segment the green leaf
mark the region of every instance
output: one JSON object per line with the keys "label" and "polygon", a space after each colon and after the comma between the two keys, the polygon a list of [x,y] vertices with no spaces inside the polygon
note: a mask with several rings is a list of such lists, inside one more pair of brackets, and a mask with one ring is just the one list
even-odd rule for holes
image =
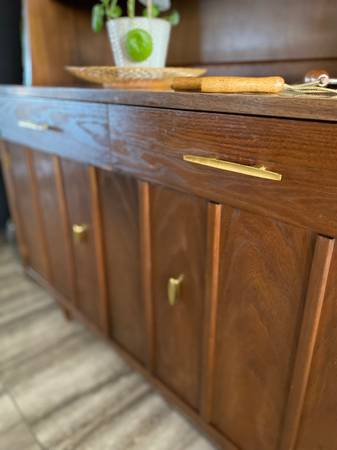
{"label": "green leaf", "polygon": [[153,51],[153,40],[151,35],[145,30],[137,28],[130,30],[127,34],[125,44],[127,53],[131,60],[138,62],[142,62],[149,58]]}
{"label": "green leaf", "polygon": [[147,8],[146,7],[143,11],[143,15],[144,17],[148,17],[155,18],[159,16],[160,12],[160,10],[158,6],[154,4],[151,9],[151,13],[149,16],[149,9]]}
{"label": "green leaf", "polygon": [[94,32],[101,32],[104,26],[104,21],[105,9],[103,4],[97,4],[93,7],[92,12],[92,28]]}
{"label": "green leaf", "polygon": [[180,15],[178,11],[176,10],[174,10],[169,16],[163,17],[170,22],[172,26],[177,26],[180,22]]}
{"label": "green leaf", "polygon": [[114,19],[122,16],[123,10],[122,12],[122,8],[118,5],[111,5],[111,6],[107,11],[106,13],[109,19]]}

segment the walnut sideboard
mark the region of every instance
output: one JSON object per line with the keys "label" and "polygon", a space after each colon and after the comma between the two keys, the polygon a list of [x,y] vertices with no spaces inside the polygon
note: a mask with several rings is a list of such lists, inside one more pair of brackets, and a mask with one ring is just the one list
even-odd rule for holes
{"label": "walnut sideboard", "polygon": [[333,99],[169,93],[122,92],[94,89],[1,87],[0,92],[0,120],[3,168],[22,261],[28,275],[47,288],[68,315],[80,319],[115,347],[134,366],[226,450],[337,450],[337,441],[337,213],[337,101]]}

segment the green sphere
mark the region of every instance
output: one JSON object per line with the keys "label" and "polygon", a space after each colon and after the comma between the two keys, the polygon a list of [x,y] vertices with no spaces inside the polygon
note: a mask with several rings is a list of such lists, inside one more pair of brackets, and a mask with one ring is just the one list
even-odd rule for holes
{"label": "green sphere", "polygon": [[133,61],[140,62],[144,61],[152,55],[153,49],[153,40],[151,35],[145,30],[138,28],[136,28],[129,31],[126,35],[126,42],[125,40],[127,54]]}

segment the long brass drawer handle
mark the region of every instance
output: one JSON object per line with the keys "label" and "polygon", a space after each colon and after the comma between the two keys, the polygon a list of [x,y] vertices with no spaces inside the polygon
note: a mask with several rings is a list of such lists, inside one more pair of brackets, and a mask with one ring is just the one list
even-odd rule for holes
{"label": "long brass drawer handle", "polygon": [[179,297],[181,289],[181,286],[185,275],[181,275],[177,278],[171,277],[168,282],[168,299],[170,306],[174,306],[176,303]]}
{"label": "long brass drawer handle", "polygon": [[31,121],[19,120],[18,122],[18,126],[22,128],[38,131],[45,131],[49,129],[50,128],[48,124],[44,123],[36,123]]}
{"label": "long brass drawer handle", "polygon": [[190,155],[184,155],[182,160],[189,162],[214,168],[246,175],[255,177],[277,181],[282,181],[282,174],[277,173],[267,170],[264,166],[260,167],[249,166],[222,160],[216,158],[210,157],[205,157]]}
{"label": "long brass drawer handle", "polygon": [[73,237],[76,243],[77,242],[81,242],[85,240],[87,236],[88,229],[88,225],[84,224],[74,224],[72,228],[73,233]]}

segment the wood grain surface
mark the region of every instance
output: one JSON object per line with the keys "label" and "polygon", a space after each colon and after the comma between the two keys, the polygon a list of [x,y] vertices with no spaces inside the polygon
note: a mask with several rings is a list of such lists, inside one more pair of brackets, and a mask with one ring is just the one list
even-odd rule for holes
{"label": "wood grain surface", "polygon": [[[67,65],[112,65],[112,55],[106,33],[93,33],[91,29],[90,8],[76,7],[70,2],[65,2],[49,0],[27,0],[23,2],[24,8],[24,22],[23,37],[25,41],[24,51],[25,83],[36,85],[84,85],[81,81],[73,77],[63,69]],[[52,36],[59,36],[54,40]]]}
{"label": "wood grain surface", "polygon": [[[153,299],[155,307],[156,346],[155,359],[156,368],[155,372],[161,381],[168,386],[191,406],[195,408],[199,407],[201,357],[202,325],[204,306],[205,282],[205,268],[207,217],[207,202],[190,195],[178,193],[172,190],[159,187],[151,187],[151,226]],[[177,303],[173,306],[169,305],[167,289],[169,278],[184,275],[180,294],[177,299]]]}
{"label": "wood grain surface", "polygon": [[155,319],[152,284],[152,263],[151,240],[151,216],[150,193],[150,184],[144,181],[138,180],[139,219],[140,255],[140,269],[142,294],[143,296],[145,311],[146,334],[147,342],[147,368],[150,374],[154,373],[155,363]]}
{"label": "wood grain surface", "polygon": [[34,167],[33,156],[33,151],[27,148],[26,153],[27,166],[30,184],[32,195],[33,209],[32,213],[35,214],[39,232],[37,237],[41,242],[42,250],[43,252],[45,271],[44,277],[49,283],[52,279],[52,272],[50,259],[49,254],[49,250],[44,219],[43,220],[42,206],[40,200],[39,193],[39,189],[37,181],[36,172]]}
{"label": "wood grain surface", "polygon": [[[336,154],[337,132],[333,123],[230,114],[110,105],[108,130],[107,105],[78,104],[73,110],[72,102],[57,100],[52,108],[56,123],[64,123],[65,136],[54,142],[54,132],[40,140],[41,133],[24,129],[23,141],[38,149],[112,169],[105,171],[66,158],[53,173],[49,155],[36,154],[20,144],[6,143],[11,158],[9,166],[16,206],[28,257],[29,273],[41,284],[47,286],[63,307],[104,335],[109,320],[112,340],[166,394],[220,440],[224,448],[259,450],[278,450],[278,444],[302,450],[333,450],[336,411],[333,362],[334,326],[329,317],[333,317],[335,256],[332,263],[325,296],[321,296],[327,258],[313,257],[317,232],[332,237],[336,235]],[[73,269],[68,268],[76,283],[77,306],[67,303],[61,290],[53,285],[53,266],[49,277],[48,261],[61,260],[61,248],[52,256],[49,249],[57,239],[52,227],[63,228],[66,224],[68,232],[66,268],[73,254]],[[283,175],[282,182],[263,180],[191,164],[182,160],[185,154],[214,157],[246,165],[262,165]],[[17,110],[28,121],[25,111],[36,111],[35,121],[47,120],[48,99],[34,101],[27,99]],[[168,306],[167,281],[184,273],[181,295],[175,307]],[[80,243],[69,242],[71,224],[88,224],[88,238]],[[90,117],[89,105],[97,111],[98,128],[88,119],[71,124],[78,110]],[[14,125],[13,115],[6,118],[7,107],[0,108],[0,116]],[[49,226],[54,214],[45,216],[54,203],[57,220]],[[21,140],[19,129],[8,139]],[[43,243],[43,227],[46,231],[47,257]],[[71,121],[62,111],[62,105],[67,105]],[[320,314],[315,314],[315,301],[318,297]],[[328,237],[319,237],[317,242],[330,242]],[[109,314],[105,293],[109,292]]]}
{"label": "wood grain surface", "polygon": [[102,209],[104,246],[107,264],[107,277],[110,309],[111,335],[122,347],[142,363],[147,363],[147,341],[145,329],[145,307],[141,289],[140,250],[138,216],[139,212],[138,199],[138,187],[135,179],[115,173],[99,170],[98,177]]}
{"label": "wood grain surface", "polygon": [[335,450],[336,446],[337,391],[336,383],[337,373],[337,367],[336,363],[337,353],[337,330],[336,326],[337,314],[337,307],[336,302],[337,294],[336,290],[337,258],[336,246],[335,246],[332,257],[329,274],[325,291],[324,301],[321,311],[319,325],[316,329],[317,334],[317,338],[314,344],[311,365],[311,369],[304,404],[304,408],[301,412],[299,432],[297,438],[295,450],[314,450],[318,449],[331,450]]}
{"label": "wood grain surface", "polygon": [[77,288],[76,272],[75,257],[72,242],[73,238],[69,214],[69,209],[66,201],[65,190],[61,159],[57,156],[53,156],[54,170],[55,182],[57,190],[57,203],[60,215],[59,219],[62,225],[65,243],[66,254],[66,258],[64,262],[69,271],[69,276],[71,284],[71,296],[74,305],[78,305],[79,302]]}
{"label": "wood grain surface", "polygon": [[301,323],[308,277],[313,251],[313,236],[310,231],[298,229],[270,219],[260,217],[238,210],[232,210],[229,227],[227,214],[223,214],[223,235],[220,245],[220,261],[219,300],[216,334],[216,348],[213,395],[211,422],[237,444],[239,448],[253,450],[276,450],[281,427],[297,344],[299,323]]}
{"label": "wood grain surface", "polygon": [[48,262],[47,257],[41,236],[42,235],[41,224],[38,217],[37,205],[34,200],[33,195],[31,175],[27,158],[29,150],[22,146],[17,144],[7,143],[6,146],[10,153],[11,167],[14,183],[15,194],[16,202],[20,217],[20,221],[22,225],[23,238],[28,251],[28,264],[48,281]]}
{"label": "wood grain surface", "polygon": [[337,57],[332,57],[330,58],[325,58],[305,59],[301,58],[297,59],[272,60],[258,61],[231,61],[218,64],[207,64],[206,66],[208,75],[211,76],[263,76],[283,76],[288,84],[302,83],[304,80],[304,74],[313,68],[323,68],[332,74],[337,72]]}
{"label": "wood grain surface", "polygon": [[284,80],[281,76],[275,77],[202,77],[201,82],[201,92],[214,93],[261,93],[278,94],[284,90]]}
{"label": "wood grain surface", "polygon": [[281,3],[264,0],[260,0],[253,2],[240,2],[240,8],[235,0],[196,0],[191,9],[189,1],[175,0],[174,6],[180,11],[182,19],[181,25],[173,30],[171,47],[168,60],[170,64],[202,63],[247,62],[281,61],[286,59],[290,67],[292,61],[307,59],[326,58],[337,57],[335,45],[336,31],[334,24],[328,19],[337,15],[337,6],[334,0],[325,0],[321,2],[299,0],[295,3],[290,0],[285,0]]}
{"label": "wood grain surface", "polygon": [[95,325],[99,327],[103,326],[100,313],[100,297],[99,282],[96,263],[96,252],[91,205],[89,172],[87,166],[70,160],[62,160],[61,164],[64,183],[66,201],[68,206],[69,220],[70,229],[75,224],[88,226],[87,234],[82,242],[72,242],[75,259],[78,307],[85,317]]}
{"label": "wood grain surface", "polygon": [[[131,105],[136,106],[156,107],[170,109],[232,113],[262,116],[307,119],[322,121],[337,121],[336,99],[319,96],[310,96],[247,94],[217,94],[173,92],[151,92],[94,88],[29,87],[0,85],[1,104],[5,101],[8,96],[18,96],[22,99],[29,97],[40,99],[57,99],[95,103]],[[303,71],[304,75],[312,66],[308,65]],[[235,70],[228,75],[237,75]],[[273,75],[278,75],[282,72],[276,71]],[[253,75],[248,72],[241,75]],[[214,74],[221,75],[217,70]]]}
{"label": "wood grain surface", "polygon": [[[324,234],[333,235],[337,233],[336,210],[337,181],[335,175],[337,167],[337,129],[333,124],[227,115],[172,111],[168,112],[160,109],[134,108],[122,106],[110,106],[110,125],[112,145],[112,165],[116,168],[150,180],[196,194],[210,200],[242,208],[298,225],[309,227]],[[284,175],[281,182],[270,181],[196,165],[182,160],[185,154],[216,158],[251,166],[263,166],[272,171]]]}
{"label": "wood grain surface", "polygon": [[283,450],[295,450],[298,436],[299,427],[303,411],[303,407],[307,390],[309,377],[311,373],[314,350],[316,346],[321,317],[326,295],[326,291],[335,241],[322,236],[318,236],[316,241],[306,298],[305,307],[297,352],[295,365],[285,419],[280,448]]}
{"label": "wood grain surface", "polygon": [[110,335],[109,301],[108,295],[107,276],[106,264],[105,243],[102,232],[103,228],[103,213],[100,195],[98,176],[98,168],[89,165],[88,170],[89,181],[90,201],[92,222],[91,227],[92,225],[95,253],[95,258],[94,265],[97,272],[98,286],[98,304],[100,319],[100,326],[106,336]]}
{"label": "wood grain surface", "polygon": [[58,205],[58,197],[55,173],[54,170],[54,162],[51,156],[35,151],[33,154],[33,166],[36,178],[39,200],[41,208],[41,213],[44,226],[48,249],[48,256],[51,272],[51,278],[50,283],[67,299],[71,301],[73,300],[71,273],[68,263],[66,241],[64,234],[61,212]]}
{"label": "wood grain surface", "polygon": [[[83,105],[77,102],[49,101],[26,99],[8,99],[0,102],[0,112],[2,137],[8,140],[23,144],[32,148],[86,162],[103,166],[109,162],[109,140],[107,110],[104,105]],[[48,125],[48,129],[42,131],[26,129],[19,126],[19,121],[31,122],[38,125]]]}
{"label": "wood grain surface", "polygon": [[[213,386],[215,363],[215,347],[216,333],[217,313],[218,313],[220,261],[220,243],[222,227],[222,215],[224,206],[219,204],[209,203],[208,208],[207,237],[206,281],[206,297],[204,313],[202,350],[203,354],[202,359],[200,409],[201,417],[208,423],[210,423],[213,397]],[[230,213],[226,215],[230,218]]]}

